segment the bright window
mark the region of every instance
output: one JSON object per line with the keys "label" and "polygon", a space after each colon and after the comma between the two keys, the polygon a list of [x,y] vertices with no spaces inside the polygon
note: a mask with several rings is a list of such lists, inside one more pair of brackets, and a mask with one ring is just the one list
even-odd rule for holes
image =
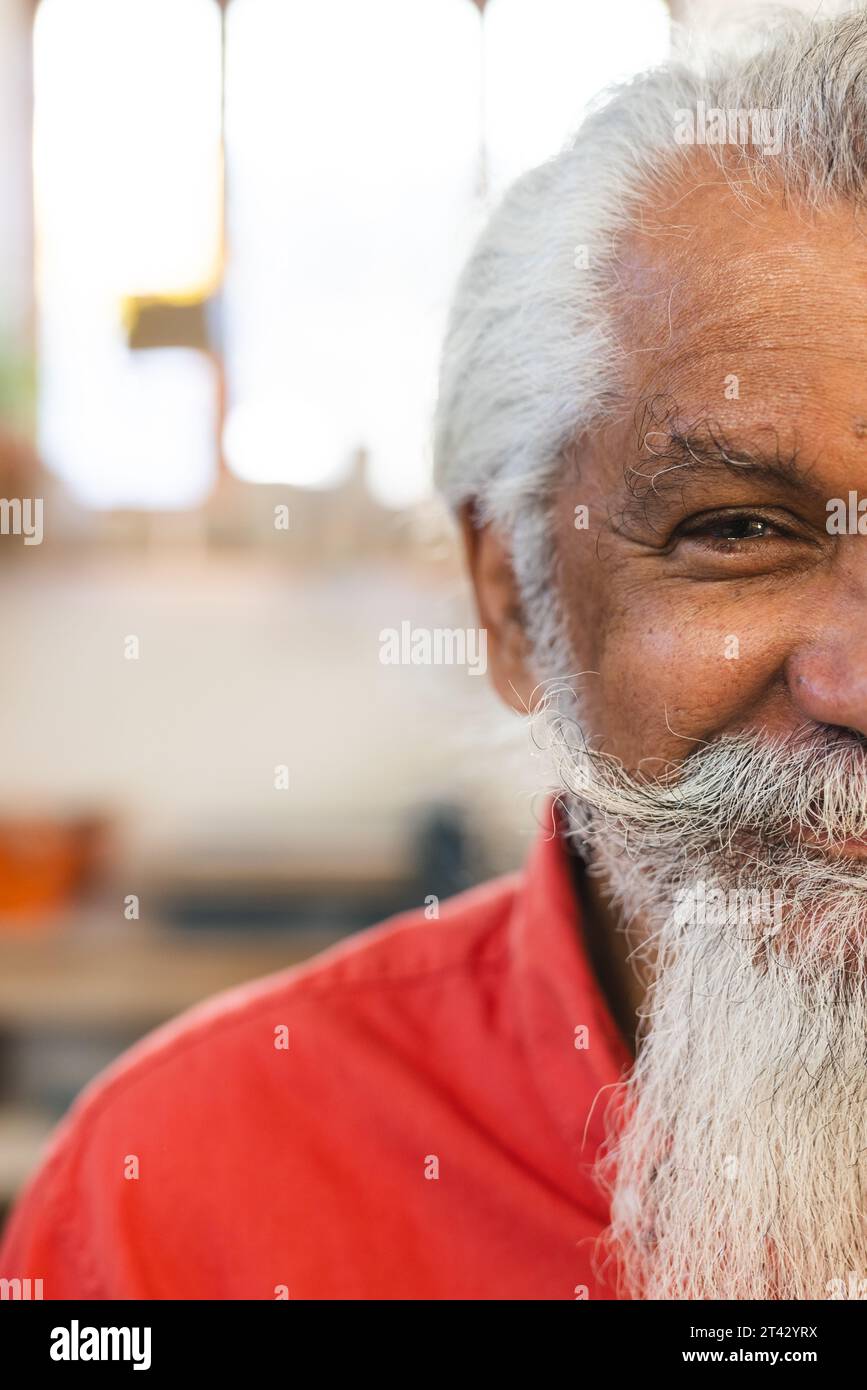
{"label": "bright window", "polygon": [[221,269],[220,16],[214,0],[41,0],[34,31],[35,128],[34,151],[40,375],[40,443],[47,461],[63,476],[79,500],[96,507],[180,507],[203,501],[213,484],[216,466],[216,375],[213,363],[201,352],[176,348],[130,349],[124,311],[133,296],[191,297],[217,286]]}
{"label": "bright window", "polygon": [[[223,54],[217,0],[40,0],[35,35],[36,118],[35,153],[40,349],[40,424],[43,453],[83,501],[94,506],[182,507],[203,501],[216,478],[219,410],[226,406],[221,446],[228,468],[244,480],[325,487],[341,479],[357,449],[367,452],[371,489],[390,506],[411,503],[430,487],[429,437],[438,349],[453,281],[485,214],[479,143],[484,129],[487,203],[521,170],[555,152],[600,86],[665,56],[669,23],[663,0],[616,0],[593,8],[568,0],[489,0],[483,25],[472,0],[228,0]],[[179,309],[175,323],[198,323],[204,341],[186,333],[131,347],[129,310],[147,296]],[[228,256],[223,257],[224,159]]]}

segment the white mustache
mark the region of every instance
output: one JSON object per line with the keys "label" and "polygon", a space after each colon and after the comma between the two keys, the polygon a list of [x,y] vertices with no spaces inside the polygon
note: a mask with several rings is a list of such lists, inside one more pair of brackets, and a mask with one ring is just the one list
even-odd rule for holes
{"label": "white mustache", "polygon": [[717,852],[744,836],[770,844],[801,842],[805,836],[817,838],[830,849],[852,839],[867,839],[867,744],[854,735],[806,729],[785,737],[768,738],[760,732],[722,736],[690,753],[679,765],[663,765],[654,777],[649,771],[629,772],[612,756],[591,748],[573,721],[549,713],[547,726],[561,784],[574,800],[603,819],[628,827],[640,848],[669,848],[686,841]]}

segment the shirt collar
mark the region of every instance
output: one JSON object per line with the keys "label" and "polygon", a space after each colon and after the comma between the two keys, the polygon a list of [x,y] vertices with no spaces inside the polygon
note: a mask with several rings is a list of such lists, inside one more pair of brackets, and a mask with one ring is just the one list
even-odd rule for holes
{"label": "shirt collar", "polygon": [[510,928],[519,1019],[537,1087],[551,1115],[563,1135],[575,1165],[592,1164],[605,1135],[604,1115],[617,1084],[633,1064],[632,1055],[614,1020],[588,958],[581,905],[574,889],[567,850],[552,805],[530,856],[515,900]]}

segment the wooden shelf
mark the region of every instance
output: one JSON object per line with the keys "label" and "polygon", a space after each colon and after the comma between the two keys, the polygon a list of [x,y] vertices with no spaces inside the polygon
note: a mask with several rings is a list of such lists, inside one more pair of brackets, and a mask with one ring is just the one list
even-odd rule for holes
{"label": "wooden shelf", "polygon": [[339,934],[280,932],[247,936],[229,933],[168,931],[136,923],[127,935],[117,930],[82,933],[74,931],[0,935],[0,1029],[44,1028],[123,1029],[149,1028],[216,992],[302,962],[339,938]]}

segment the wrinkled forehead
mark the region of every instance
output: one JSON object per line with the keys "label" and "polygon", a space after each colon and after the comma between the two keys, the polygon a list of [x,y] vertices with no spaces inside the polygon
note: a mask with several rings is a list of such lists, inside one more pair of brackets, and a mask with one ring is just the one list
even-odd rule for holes
{"label": "wrinkled forehead", "polygon": [[820,211],[788,205],[781,191],[737,193],[718,171],[676,182],[641,208],[618,244],[619,282],[614,304],[628,396],[636,405],[659,396],[686,421],[705,414],[783,433],[796,426],[801,439],[839,426],[851,434],[852,416],[867,416],[867,213],[841,202]]}

